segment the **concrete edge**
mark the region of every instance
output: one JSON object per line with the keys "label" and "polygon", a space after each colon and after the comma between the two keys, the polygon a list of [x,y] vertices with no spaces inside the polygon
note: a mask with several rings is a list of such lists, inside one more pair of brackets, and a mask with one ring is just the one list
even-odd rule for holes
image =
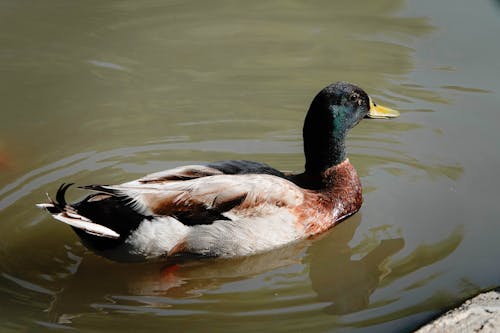
{"label": "concrete edge", "polygon": [[451,333],[466,332],[500,332],[500,288],[480,294],[466,301],[458,307],[447,312],[435,320],[418,329],[415,333],[436,333],[447,332]]}

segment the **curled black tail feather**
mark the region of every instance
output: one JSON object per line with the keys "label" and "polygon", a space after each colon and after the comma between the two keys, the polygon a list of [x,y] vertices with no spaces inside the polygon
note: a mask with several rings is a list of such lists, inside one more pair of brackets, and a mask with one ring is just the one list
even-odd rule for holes
{"label": "curled black tail feather", "polygon": [[74,184],[75,183],[67,183],[69,184],[62,183],[58,190],[56,194],[56,203],[64,208],[67,204],[66,200],[65,199],[65,194],[68,188]]}
{"label": "curled black tail feather", "polygon": [[48,207],[46,208],[50,213],[55,214],[59,213],[65,210],[67,203],[65,198],[65,194],[68,188],[74,184],[75,183],[67,183],[69,184],[62,183],[58,190],[57,189],[56,198],[55,202],[47,193],[47,196],[51,204],[53,204],[53,207]]}

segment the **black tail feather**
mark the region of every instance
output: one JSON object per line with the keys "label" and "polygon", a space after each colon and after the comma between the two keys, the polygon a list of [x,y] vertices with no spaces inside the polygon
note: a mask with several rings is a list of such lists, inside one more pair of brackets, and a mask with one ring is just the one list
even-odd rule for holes
{"label": "black tail feather", "polygon": [[69,184],[62,183],[58,190],[56,194],[56,205],[60,206],[60,208],[64,208],[67,204],[66,200],[65,199],[65,194],[68,188],[74,184],[75,183],[67,183]]}
{"label": "black tail feather", "polygon": [[59,213],[64,211],[67,204],[65,197],[65,194],[68,188],[74,184],[72,183],[67,184],[63,183],[59,188],[57,191],[56,196],[56,200],[54,200],[50,197],[48,193],[47,192],[47,197],[49,201],[53,206],[54,207],[46,207],[46,208],[50,213],[55,214]]}

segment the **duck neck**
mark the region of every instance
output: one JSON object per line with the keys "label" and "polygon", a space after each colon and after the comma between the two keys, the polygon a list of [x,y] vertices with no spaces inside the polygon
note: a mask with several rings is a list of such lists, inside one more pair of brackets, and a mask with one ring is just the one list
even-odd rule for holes
{"label": "duck neck", "polygon": [[339,120],[334,120],[331,112],[314,112],[314,110],[310,110],[306,117],[303,130],[304,152],[306,160],[305,171],[309,174],[321,174],[328,169],[341,163],[346,160],[346,150],[345,143],[346,131]]}

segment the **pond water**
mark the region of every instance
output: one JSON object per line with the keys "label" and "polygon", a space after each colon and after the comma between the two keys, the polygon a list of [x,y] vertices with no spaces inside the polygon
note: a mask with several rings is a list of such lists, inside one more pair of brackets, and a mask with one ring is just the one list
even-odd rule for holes
{"label": "pond water", "polygon": [[[197,331],[283,331],[336,332],[411,331],[469,296],[500,284],[499,254],[500,216],[498,171],[500,167],[499,57],[500,9],[499,1],[432,0],[324,1],[158,1],[26,1],[0,2],[0,309],[0,329],[6,332],[51,330],[108,331],[166,330]],[[63,182],[83,184],[122,182],[155,171],[189,163],[231,159],[247,159],[266,162],[280,169],[301,171],[303,166],[301,131],[304,115],[313,96],[324,86],[339,79],[358,83],[377,101],[401,111],[401,118],[389,121],[364,121],[352,131],[348,139],[349,155],[363,182],[365,202],[360,212],[318,238],[260,255],[236,260],[211,260],[187,263],[174,270],[160,263],[127,265],[107,261],[85,250],[71,230],[34,207]],[[71,199],[84,197],[83,191],[70,190]]]}

